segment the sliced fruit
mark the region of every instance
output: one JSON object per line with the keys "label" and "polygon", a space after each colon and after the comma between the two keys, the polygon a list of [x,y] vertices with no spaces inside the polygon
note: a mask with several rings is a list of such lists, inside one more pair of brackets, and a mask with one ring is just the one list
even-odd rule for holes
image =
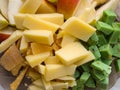
{"label": "sliced fruit", "polygon": [[8,7],[8,16],[9,24],[14,26],[15,25],[14,16],[16,14],[19,12],[19,8],[20,8],[23,2],[21,1],[23,0],[9,0]]}
{"label": "sliced fruit", "polygon": [[6,27],[7,25],[8,27],[8,22],[0,13],[0,30]]}
{"label": "sliced fruit", "polygon": [[0,0],[0,11],[3,16],[7,19],[8,19],[8,0]]}
{"label": "sliced fruit", "polygon": [[16,31],[12,33],[10,37],[2,42],[0,45],[0,53],[4,52],[6,49],[10,47],[10,45],[11,45],[15,42],[22,37],[22,32],[17,30]]}
{"label": "sliced fruit", "polygon": [[22,13],[35,13],[40,6],[42,2],[42,0],[26,0],[20,8],[19,12]]}
{"label": "sliced fruit", "polygon": [[58,0],[57,5],[57,12],[64,14],[65,18],[66,19],[67,19],[74,15],[80,3],[80,1],[83,1],[81,0]]}

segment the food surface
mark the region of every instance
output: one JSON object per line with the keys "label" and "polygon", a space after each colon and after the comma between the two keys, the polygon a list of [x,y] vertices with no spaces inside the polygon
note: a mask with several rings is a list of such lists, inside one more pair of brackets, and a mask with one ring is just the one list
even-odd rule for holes
{"label": "food surface", "polygon": [[108,90],[112,85],[111,80],[114,76],[120,72],[120,43],[119,45],[120,39],[120,0],[0,0],[0,55],[1,53],[0,62],[0,66],[4,69],[1,69],[0,72],[4,70],[9,73],[11,77],[15,77],[9,83],[8,87],[5,90],[51,90],[94,90]]}

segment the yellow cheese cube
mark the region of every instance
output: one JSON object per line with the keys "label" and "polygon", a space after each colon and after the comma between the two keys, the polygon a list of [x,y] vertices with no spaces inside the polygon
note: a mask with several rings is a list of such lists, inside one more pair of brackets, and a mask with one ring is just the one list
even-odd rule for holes
{"label": "yellow cheese cube", "polygon": [[37,54],[49,51],[52,51],[52,48],[50,46],[38,43],[31,43],[31,47],[32,51],[33,54]]}
{"label": "yellow cheese cube", "polygon": [[42,0],[42,2],[36,13],[55,13],[56,11],[56,9],[54,5],[50,3],[45,0]]}
{"label": "yellow cheese cube", "polygon": [[63,14],[57,13],[53,13],[49,14],[37,14],[32,16],[39,19],[42,19],[46,21],[48,21],[55,24],[60,25],[62,25],[64,22],[64,18]]}
{"label": "yellow cheese cube", "polygon": [[46,65],[49,64],[61,64],[60,60],[55,56],[50,56],[44,61]]}
{"label": "yellow cheese cube", "polygon": [[53,90],[53,88],[50,81],[46,81],[42,75],[42,77],[43,85],[45,90]]}
{"label": "yellow cheese cube", "polygon": [[27,30],[23,32],[24,35],[26,40],[29,42],[34,42],[44,44],[50,45],[54,42],[53,38],[53,34],[52,31],[44,30]]}
{"label": "yellow cheese cube", "polygon": [[21,53],[25,53],[27,51],[28,47],[28,42],[26,41],[24,35],[21,40],[20,47],[20,51]]}
{"label": "yellow cheese cube", "polygon": [[26,14],[15,14],[14,16],[15,24],[18,29],[24,29],[23,24],[23,22],[26,16]]}
{"label": "yellow cheese cube", "polygon": [[52,81],[51,80],[51,84],[53,88],[53,90],[62,90],[64,87],[64,89],[68,89],[68,83],[66,82]]}
{"label": "yellow cheese cube", "polygon": [[68,44],[75,41],[76,40],[78,40],[76,38],[68,34],[64,34],[63,37],[61,44],[61,47],[63,47]]}
{"label": "yellow cheese cube", "polygon": [[76,17],[72,17],[68,19],[61,27],[64,31],[74,36],[75,37],[84,41],[86,41],[93,35],[96,30],[96,29],[83,21]]}
{"label": "yellow cheese cube", "polygon": [[56,55],[60,60],[63,64],[68,65],[72,64],[78,61],[83,58],[85,58],[88,54],[88,52],[80,42],[74,42],[72,43],[71,43],[67,45],[55,52]]}
{"label": "yellow cheese cube", "polygon": [[29,15],[28,14],[24,20],[23,25],[23,26],[29,29],[36,29],[49,30],[53,32],[54,34],[56,31],[60,26],[56,24],[54,24],[50,22],[46,21],[42,19],[39,19]]}
{"label": "yellow cheese cube", "polygon": [[39,64],[36,68],[35,66],[36,69],[40,74],[45,75],[45,66],[41,64]]}
{"label": "yellow cheese cube", "polygon": [[88,54],[85,58],[78,60],[80,61],[75,62],[76,65],[79,66],[88,62],[95,59],[95,57],[91,51],[90,50]]}
{"label": "yellow cheese cube", "polygon": [[42,2],[42,0],[26,0],[23,5],[22,5],[20,9],[20,13],[35,13],[40,6]]}
{"label": "yellow cheese cube", "polygon": [[50,52],[44,52],[44,53],[33,55],[29,55],[25,57],[27,61],[31,67],[34,67],[40,64],[49,56],[50,56]]}
{"label": "yellow cheese cube", "polygon": [[45,78],[48,82],[49,81],[63,76],[69,75],[73,75],[75,71],[76,67],[76,65],[64,66],[66,65],[58,64],[48,64],[47,66],[46,64]]}
{"label": "yellow cheese cube", "polygon": [[69,87],[72,87],[77,85],[76,80],[73,76],[63,76],[65,77],[56,78],[61,81],[67,82]]}
{"label": "yellow cheese cube", "polygon": [[[56,13],[53,13],[49,14],[30,14],[28,15],[41,20],[42,19],[49,22],[59,25],[62,25],[64,22],[64,18],[63,14]],[[20,14],[15,14],[14,16],[15,24],[18,29],[24,29],[23,24],[25,17],[29,14],[22,14],[18,13]]]}

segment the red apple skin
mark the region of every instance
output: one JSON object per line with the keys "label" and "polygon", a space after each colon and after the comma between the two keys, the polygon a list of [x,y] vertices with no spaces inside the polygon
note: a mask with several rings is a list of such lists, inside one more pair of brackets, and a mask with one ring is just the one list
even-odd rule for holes
{"label": "red apple skin", "polygon": [[66,20],[67,19],[72,16],[73,16],[74,13],[76,9],[80,2],[80,0],[58,0],[57,5],[57,12],[64,14]]}
{"label": "red apple skin", "polygon": [[11,35],[9,34],[0,33],[0,43],[5,40]]}

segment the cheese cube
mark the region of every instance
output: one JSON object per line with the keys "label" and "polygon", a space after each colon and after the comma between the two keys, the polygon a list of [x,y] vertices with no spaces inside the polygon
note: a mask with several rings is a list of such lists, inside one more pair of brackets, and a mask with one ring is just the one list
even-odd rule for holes
{"label": "cheese cube", "polygon": [[23,26],[29,29],[36,29],[49,30],[53,32],[54,34],[60,26],[56,24],[54,24],[50,22],[46,21],[42,19],[39,19],[29,15],[28,14],[24,20],[23,25]]}
{"label": "cheese cube", "polygon": [[24,35],[26,40],[29,42],[34,42],[44,44],[50,45],[54,42],[53,38],[53,34],[52,31],[44,30],[27,30],[23,32]]}
{"label": "cheese cube", "polygon": [[53,88],[50,81],[46,81],[42,75],[42,77],[43,85],[45,89],[46,90],[53,90]]}
{"label": "cheese cube", "polygon": [[15,24],[18,29],[24,29],[23,24],[23,22],[26,16],[26,14],[15,14],[14,16]]}
{"label": "cheese cube", "polygon": [[55,52],[56,55],[60,60],[63,64],[68,65],[72,64],[78,61],[83,58],[85,58],[88,54],[88,52],[80,42],[74,42],[72,43],[71,43],[67,45]]}
{"label": "cheese cube", "polygon": [[[34,18],[40,19],[41,21],[41,19],[52,23],[54,24],[61,25],[64,23],[64,18],[63,14],[56,13],[53,13],[49,14],[29,14],[30,17],[31,16]],[[15,24],[18,29],[24,29],[23,24],[25,18],[28,14],[22,14],[18,13],[20,14],[15,14],[14,16]]]}
{"label": "cheese cube", "polygon": [[49,56],[50,56],[50,52],[44,52],[44,53],[33,55],[29,55],[25,57],[27,61],[31,67],[34,67],[40,64]]}
{"label": "cheese cube", "polygon": [[91,51],[90,50],[88,54],[85,58],[78,60],[80,61],[75,62],[75,65],[79,66],[88,62],[95,59],[95,57]]}
{"label": "cheese cube", "polygon": [[61,81],[67,82],[69,87],[72,87],[77,85],[75,78],[72,76],[63,76],[65,77],[56,78]]}
{"label": "cheese cube", "polygon": [[42,0],[25,0],[24,4],[22,5],[20,9],[20,13],[35,13],[41,4],[42,2]]}
{"label": "cheese cube", "polygon": [[39,19],[42,19],[49,22],[59,25],[62,25],[64,22],[64,18],[63,14],[55,13],[52,13],[48,14],[37,14],[32,16]]}
{"label": "cheese cube", "polygon": [[36,13],[55,13],[56,11],[56,9],[54,5],[45,0],[42,0],[42,2]]}
{"label": "cheese cube", "polygon": [[49,64],[61,64],[60,60],[55,56],[50,56],[44,61],[46,65]]}
{"label": "cheese cube", "polygon": [[67,34],[66,33],[63,37],[61,44],[61,47],[63,47],[68,44],[75,41],[76,40],[78,40],[76,38],[71,35]]}
{"label": "cheese cube", "polygon": [[26,41],[24,35],[21,40],[20,47],[20,51],[21,53],[25,53],[27,51],[28,47],[28,42]]}
{"label": "cheese cube", "polygon": [[45,66],[41,64],[39,64],[36,68],[35,66],[36,69],[40,74],[45,75]]}
{"label": "cheese cube", "polygon": [[53,88],[53,90],[62,90],[64,87],[64,89],[68,89],[68,83],[66,82],[55,81],[51,81],[51,84]]}
{"label": "cheese cube", "polygon": [[76,65],[64,66],[66,65],[58,64],[48,64],[50,65],[46,65],[46,69],[45,76],[46,81],[48,81],[64,76],[69,75],[73,75],[76,69]]}
{"label": "cheese cube", "polygon": [[68,19],[61,27],[64,31],[72,35],[77,38],[86,42],[86,40],[87,42],[89,38],[93,35],[96,30],[96,29],[83,21],[76,17],[72,17]]}
{"label": "cheese cube", "polygon": [[31,43],[31,47],[32,51],[33,54],[37,54],[49,51],[52,51],[52,48],[50,46],[38,43]]}

